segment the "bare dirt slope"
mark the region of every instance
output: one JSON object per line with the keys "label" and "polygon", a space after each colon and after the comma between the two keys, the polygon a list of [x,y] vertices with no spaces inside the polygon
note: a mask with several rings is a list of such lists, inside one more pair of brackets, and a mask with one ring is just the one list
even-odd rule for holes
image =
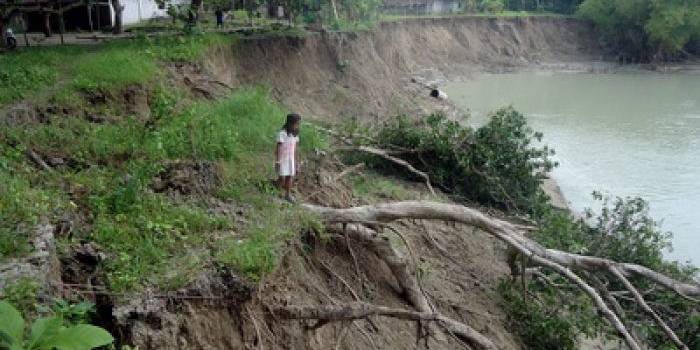
{"label": "bare dirt slope", "polygon": [[[288,321],[276,316],[271,310],[281,305],[341,305],[359,301],[396,308],[411,310],[412,306],[404,299],[392,273],[380,258],[356,241],[320,236],[309,233],[289,243],[278,267],[257,286],[250,286],[241,281],[213,274],[194,283],[186,294],[203,295],[227,295],[226,300],[159,300],[144,298],[117,307],[115,314],[125,341],[142,349],[423,349],[463,349],[459,341],[446,335],[425,337],[419,336],[420,326],[415,322],[376,317],[351,323],[331,323],[312,330],[313,322]],[[468,226],[416,221],[401,221],[393,226],[407,239],[410,249],[397,237],[390,238],[404,256],[413,261],[425,291],[438,311],[471,326],[492,340],[501,349],[521,349],[517,338],[508,329],[507,316],[501,309],[496,289],[501,278],[507,277],[509,272],[503,246],[487,234]],[[348,206],[369,203],[366,199],[355,197],[345,180],[330,184],[318,180],[318,174],[337,175],[343,167],[322,159],[312,164],[313,170],[301,182],[302,191],[319,193],[309,201],[328,206]],[[400,182],[407,190],[406,196],[418,199],[428,195],[422,185]],[[426,239],[426,229],[433,236],[433,242]]]}
{"label": "bare dirt slope", "polygon": [[415,19],[383,24],[371,31],[355,33],[316,33],[306,37],[251,39],[211,54],[204,68],[231,86],[250,85],[266,85],[283,104],[301,113],[323,119],[337,119],[355,117],[367,121],[376,121],[402,113],[417,114],[438,110],[455,111],[450,105],[430,98],[426,86],[414,82],[415,78],[427,82],[439,82],[445,78],[465,78],[476,72],[501,70],[543,64],[590,61],[598,57],[600,52],[588,26],[578,21],[560,18],[534,17],[530,18],[502,18]]}

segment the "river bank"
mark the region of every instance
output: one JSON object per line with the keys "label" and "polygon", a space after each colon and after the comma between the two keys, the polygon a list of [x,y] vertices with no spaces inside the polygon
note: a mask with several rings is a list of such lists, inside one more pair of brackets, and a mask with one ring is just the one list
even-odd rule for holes
{"label": "river bank", "polygon": [[[474,225],[430,220],[403,220],[391,226],[402,239],[349,238],[323,231],[324,223],[293,206],[273,199],[277,192],[269,183],[274,135],[289,109],[341,129],[348,120],[374,126],[401,113],[417,117],[434,112],[461,113],[455,106],[429,97],[422,80],[454,79],[485,71],[575,63],[595,50],[585,26],[569,19],[535,18],[499,19],[420,19],[384,25],[370,32],[313,34],[307,37],[270,37],[241,39],[229,45],[216,45],[200,59],[152,62],[157,85],[145,78],[101,90],[87,83],[78,91],[79,105],[64,106],[62,100],[47,96],[48,106],[36,106],[24,100],[25,109],[6,120],[29,156],[14,151],[6,163],[20,175],[12,174],[13,195],[25,202],[56,198],[41,208],[68,208],[40,232],[51,237],[51,244],[36,239],[27,243],[47,248],[39,252],[50,259],[36,270],[52,272],[44,279],[56,295],[96,295],[99,322],[120,337],[120,342],[144,349],[196,348],[355,349],[404,349],[416,347],[416,322],[374,317],[311,327],[309,322],[284,320],[270,310],[287,305],[339,305],[362,302],[410,310],[409,289],[395,271],[399,267],[420,279],[420,288],[434,304],[429,307],[473,327],[503,350],[524,348],[498,291],[502,281],[511,277],[504,243]],[[340,154],[327,152],[327,139],[305,127],[301,147],[307,160],[297,182],[305,201],[335,209],[395,201],[437,199],[422,183],[406,182],[342,163]],[[417,337],[432,349],[458,349],[463,341],[439,334]],[[384,252],[370,246],[387,242],[397,259],[388,261]],[[143,61],[123,59],[114,64],[126,72]],[[33,265],[33,256],[18,256],[9,266]],[[554,196],[565,202],[555,184],[547,182]],[[115,47],[118,57],[134,53]],[[97,50],[86,57],[102,58]]]}

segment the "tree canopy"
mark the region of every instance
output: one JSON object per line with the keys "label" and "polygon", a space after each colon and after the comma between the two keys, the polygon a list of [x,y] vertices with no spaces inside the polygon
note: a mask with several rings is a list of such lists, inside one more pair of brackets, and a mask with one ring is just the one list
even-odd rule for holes
{"label": "tree canopy", "polygon": [[687,50],[700,41],[700,0],[585,0],[578,10],[579,17],[593,22],[600,34],[602,42],[620,55],[620,59],[626,62],[632,62],[658,60],[674,58],[688,54]]}

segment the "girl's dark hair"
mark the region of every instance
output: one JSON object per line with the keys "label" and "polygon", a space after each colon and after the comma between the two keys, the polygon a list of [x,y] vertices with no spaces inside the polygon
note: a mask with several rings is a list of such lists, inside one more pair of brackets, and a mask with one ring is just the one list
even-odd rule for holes
{"label": "girl's dark hair", "polygon": [[292,129],[294,125],[295,124],[301,121],[301,117],[300,115],[295,113],[292,113],[287,115],[286,123],[284,125],[282,129],[284,129],[287,133],[288,134],[293,134],[296,136],[297,131],[299,130],[294,130]]}

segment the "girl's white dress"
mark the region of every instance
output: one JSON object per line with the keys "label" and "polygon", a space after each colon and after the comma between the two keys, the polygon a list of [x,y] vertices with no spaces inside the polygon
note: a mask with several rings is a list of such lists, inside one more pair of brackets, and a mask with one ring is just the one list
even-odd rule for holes
{"label": "girl's white dress", "polygon": [[292,134],[288,134],[284,129],[278,133],[277,140],[278,144],[280,144],[279,153],[279,167],[278,176],[293,176],[296,174],[295,157],[296,146],[299,141],[299,137]]}

